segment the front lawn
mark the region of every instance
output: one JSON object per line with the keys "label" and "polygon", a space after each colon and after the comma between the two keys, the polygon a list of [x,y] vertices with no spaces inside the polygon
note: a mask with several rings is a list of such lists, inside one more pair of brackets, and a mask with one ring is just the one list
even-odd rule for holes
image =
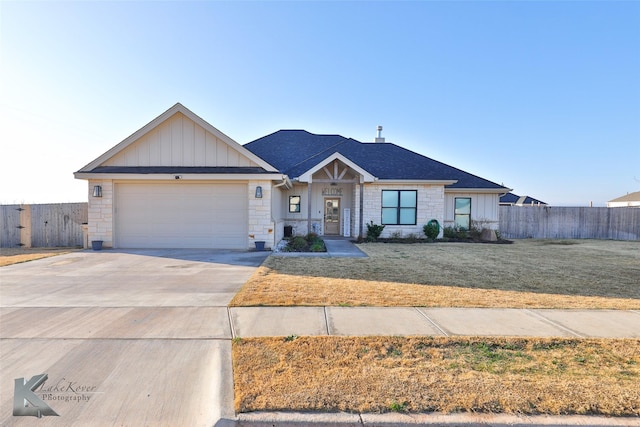
{"label": "front lawn", "polygon": [[640,340],[614,340],[531,338],[362,337],[238,338],[233,343],[235,406],[236,412],[265,411],[339,411],[372,413],[396,411],[405,412],[468,412],[530,414],[597,414],[617,416],[640,416]]}
{"label": "front lawn", "polygon": [[231,306],[384,306],[560,308],[640,309],[640,242],[589,240],[517,240],[511,245],[497,245],[462,243],[399,244],[385,243],[368,243],[357,245],[370,256],[366,258],[307,258],[270,256],[232,301]]}
{"label": "front lawn", "polygon": [[[293,337],[235,339],[233,345],[235,404],[237,412],[263,411],[432,412],[475,412],[529,414],[598,414],[640,417],[640,340],[466,337]],[[640,309],[640,242],[577,240],[517,240],[511,246],[462,243],[402,244],[370,243],[358,245],[370,258],[306,258],[270,256],[232,301],[235,306],[252,305],[490,307]]]}
{"label": "front lawn", "polygon": [[0,248],[0,267],[44,258],[50,257],[67,253],[77,250],[76,248]]}

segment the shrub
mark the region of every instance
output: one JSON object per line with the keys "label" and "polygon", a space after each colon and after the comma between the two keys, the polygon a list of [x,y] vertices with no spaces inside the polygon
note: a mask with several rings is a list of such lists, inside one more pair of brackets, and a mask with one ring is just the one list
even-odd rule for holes
{"label": "shrub", "polygon": [[385,227],[385,225],[378,225],[373,223],[373,221],[370,221],[370,223],[365,225],[367,225],[367,234],[366,241],[369,242],[374,242],[379,238],[383,231]]}
{"label": "shrub", "polygon": [[472,237],[470,231],[463,227],[445,227],[443,230],[443,234],[444,238],[451,239],[468,239]]}
{"label": "shrub", "polygon": [[288,252],[326,252],[326,248],[324,242],[316,233],[310,233],[305,236],[294,236],[290,238],[288,243],[284,250]]}
{"label": "shrub", "polygon": [[423,231],[425,235],[428,239],[435,240],[438,236],[440,230],[440,226],[437,220],[433,220],[429,221],[426,225],[423,226]]}
{"label": "shrub", "polygon": [[326,250],[324,243],[321,241],[317,241],[315,242],[314,242],[310,245],[309,250],[312,252],[325,252]]}
{"label": "shrub", "polygon": [[456,229],[450,226],[443,228],[443,236],[446,238],[455,238],[457,237],[457,233]]}
{"label": "shrub", "polygon": [[399,240],[403,238],[402,233],[401,231],[395,231],[391,233],[389,237],[390,239]]}
{"label": "shrub", "polygon": [[302,236],[295,236],[289,241],[288,246],[289,250],[298,252],[305,251],[308,249],[309,245],[308,241]]}
{"label": "shrub", "polygon": [[417,234],[415,233],[409,233],[404,239],[406,243],[414,243],[418,242],[419,238]]}

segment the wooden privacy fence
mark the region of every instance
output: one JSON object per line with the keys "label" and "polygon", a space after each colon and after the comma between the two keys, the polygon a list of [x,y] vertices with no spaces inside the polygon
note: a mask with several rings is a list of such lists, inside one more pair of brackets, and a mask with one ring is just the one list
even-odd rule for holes
{"label": "wooden privacy fence", "polygon": [[596,239],[631,240],[640,240],[640,208],[624,207],[615,208],[597,207],[560,207],[546,206],[542,207],[532,206],[500,206],[499,211],[499,228],[501,236],[505,238],[537,238]]}
{"label": "wooden privacy fence", "polygon": [[4,248],[27,247],[66,247],[83,246],[84,242],[82,224],[88,222],[88,208],[87,203],[63,203],[58,204],[8,205],[0,205],[0,247]]}

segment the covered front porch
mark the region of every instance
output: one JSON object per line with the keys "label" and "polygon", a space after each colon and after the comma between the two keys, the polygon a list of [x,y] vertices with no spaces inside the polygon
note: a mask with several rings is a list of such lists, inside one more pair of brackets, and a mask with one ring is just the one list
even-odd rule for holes
{"label": "covered front porch", "polygon": [[289,231],[293,235],[301,235],[313,232],[319,235],[329,236],[357,237],[364,234],[362,221],[364,184],[368,182],[373,182],[375,178],[367,172],[339,154],[335,153],[301,176],[292,179],[293,187],[283,193],[283,202],[286,206],[282,216],[282,221],[286,238]]}

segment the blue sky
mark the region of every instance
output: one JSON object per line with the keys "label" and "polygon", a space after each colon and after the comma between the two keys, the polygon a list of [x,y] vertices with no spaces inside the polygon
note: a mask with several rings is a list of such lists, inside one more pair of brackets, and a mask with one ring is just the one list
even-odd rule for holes
{"label": "blue sky", "polygon": [[582,1],[266,2],[57,2],[1,1],[0,10],[0,203],[45,203],[86,201],[86,182],[73,179],[73,173],[176,103],[181,103],[241,144],[282,129],[304,129],[316,133],[339,134],[362,141],[373,141],[377,125],[383,125],[386,140],[514,189],[518,195],[529,195],[555,205],[604,206],[606,201],[640,189],[640,1]]}

